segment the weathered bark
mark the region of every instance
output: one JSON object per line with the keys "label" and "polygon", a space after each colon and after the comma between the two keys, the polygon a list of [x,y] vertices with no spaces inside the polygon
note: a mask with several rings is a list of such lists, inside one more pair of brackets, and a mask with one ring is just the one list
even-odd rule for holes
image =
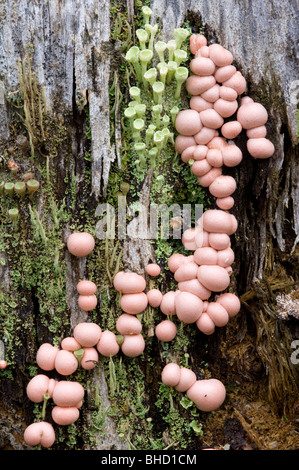
{"label": "weathered bark", "polygon": [[[26,426],[34,421],[33,406],[26,397],[25,387],[30,378],[30,367],[35,367],[35,353],[40,343],[56,341],[72,333],[72,328],[88,316],[77,306],[76,283],[85,276],[91,275],[99,286],[99,307],[94,318],[106,328],[117,314],[116,300],[103,258],[105,253],[110,253],[110,277],[117,265],[112,245],[97,239],[97,252],[89,259],[75,260],[65,248],[65,241],[75,226],[95,230],[95,210],[98,203],[107,201],[117,191],[109,177],[122,172],[121,109],[119,91],[127,99],[127,83],[123,83],[119,70],[122,60],[122,43],[112,35],[119,13],[128,20],[121,27],[133,33],[136,8],[133,1],[79,1],[73,0],[44,2],[16,1],[1,1],[0,62],[0,127],[1,151],[5,158],[0,174],[6,176],[11,146],[23,172],[33,170],[42,182],[42,189],[36,198],[36,207],[49,235],[53,225],[49,206],[52,193],[59,209],[64,198],[69,216],[65,222],[61,216],[55,235],[59,244],[57,254],[62,273],[58,283],[50,267],[47,273],[41,269],[42,280],[37,288],[15,281],[18,262],[14,257],[14,245],[7,246],[6,233],[10,226],[6,217],[7,203],[3,203],[0,237],[0,291],[3,295],[0,319],[0,334],[6,341],[9,365],[6,371],[1,371],[1,402],[0,446],[4,449],[26,449],[22,435]],[[243,163],[230,172],[236,179],[238,184],[234,212],[240,224],[233,245],[236,256],[231,286],[243,301],[242,313],[225,328],[208,338],[190,333],[190,342],[182,347],[201,378],[204,373],[202,363],[208,361],[211,374],[227,381],[233,387],[226,406],[213,420],[199,416],[204,425],[203,439],[194,435],[189,442],[190,448],[201,448],[202,444],[221,445],[233,441],[228,430],[230,418],[237,419],[245,431],[245,437],[239,446],[249,445],[266,450],[276,441],[279,448],[296,448],[296,436],[286,443],[275,434],[265,437],[258,428],[248,425],[247,417],[255,419],[258,403],[263,403],[262,421],[287,413],[291,420],[289,431],[294,436],[294,407],[298,390],[298,367],[290,361],[292,340],[298,336],[298,318],[288,314],[286,321],[280,317],[276,301],[277,293],[287,294],[298,289],[298,266],[299,208],[297,127],[295,117],[298,101],[295,94],[298,69],[295,54],[297,39],[296,2],[277,1],[265,2],[152,0],[153,20],[160,21],[162,37],[170,38],[174,28],[188,22],[195,32],[204,31],[209,41],[215,40],[231,50],[238,68],[248,80],[248,95],[264,104],[269,114],[268,135],[276,147],[275,155],[268,161],[255,161],[247,154],[244,134],[237,141],[244,154]],[[163,440],[162,448],[171,444],[180,449],[181,442],[174,445],[169,429],[157,414],[156,401],[160,398],[159,381],[165,350],[155,342],[151,345],[152,323],[147,331],[149,349],[142,359],[133,361],[135,372],[130,370],[130,361],[124,360],[129,382],[134,388],[136,376],[144,408],[149,407],[148,414],[137,416],[131,435],[122,420],[137,410],[129,400],[116,415],[107,372],[108,363],[103,362],[82,379],[87,381],[87,399],[82,410],[77,441],[73,444],[70,437],[74,431],[63,431],[66,441],[55,444],[57,448],[121,449],[130,447],[133,434],[146,427],[148,449],[152,440]],[[50,192],[46,182],[46,162],[41,145],[35,149],[34,160],[30,159],[30,151],[24,154],[16,146],[16,135],[29,135],[15,113],[14,96],[18,96],[20,81],[17,61],[29,57],[37,82],[44,94],[45,113],[48,117],[48,138],[57,135],[57,149],[48,149],[51,179]],[[122,266],[143,274],[147,263],[155,259],[155,246],[148,240],[125,239],[122,243]],[[62,279],[65,311],[61,312],[53,300],[47,306],[42,291],[52,280],[56,289]],[[13,312],[15,324],[15,339],[5,314],[11,311],[8,302],[17,285],[21,286]],[[28,214],[28,206],[24,205],[20,254],[26,243],[26,236],[32,237]],[[147,207],[150,203],[151,175],[150,171],[140,189],[141,200]],[[114,80],[115,88],[113,119],[111,114],[110,92]],[[178,418],[192,420],[185,409],[178,407]],[[163,287],[166,292],[170,275],[164,275]],[[58,311],[60,316],[55,330],[52,322]],[[30,248],[29,252],[39,260],[40,254]],[[114,414],[107,413],[112,402]],[[42,315],[45,303],[49,311]],[[92,428],[92,438],[86,431]],[[169,351],[175,357],[179,352]]]}

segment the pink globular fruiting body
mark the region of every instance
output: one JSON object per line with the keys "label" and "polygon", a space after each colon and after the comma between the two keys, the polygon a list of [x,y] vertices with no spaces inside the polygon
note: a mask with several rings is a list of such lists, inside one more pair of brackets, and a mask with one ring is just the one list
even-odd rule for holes
{"label": "pink globular fruiting body", "polygon": [[221,381],[213,378],[209,379],[198,380],[195,373],[192,370],[185,367],[181,367],[175,363],[168,363],[163,369],[161,375],[161,379],[164,384],[170,387],[174,387],[178,392],[186,392],[188,398],[193,401],[197,408],[202,411],[209,412],[218,409],[223,403],[226,397],[226,391],[225,387]]}
{"label": "pink globular fruiting body", "polygon": [[43,422],[38,422],[30,424],[25,430],[24,435],[24,440],[26,444],[32,447],[39,445],[43,447],[48,448],[54,444],[55,440],[55,432],[53,427],[49,422],[41,421]]}
{"label": "pink globular fruiting body", "polygon": [[54,369],[55,367],[55,363],[56,357],[59,351],[59,349],[49,343],[43,343],[39,348],[36,355],[36,361],[39,367],[44,370],[46,371],[50,371]]}
{"label": "pink globular fruiting body", "polygon": [[96,346],[97,349],[99,353],[103,356],[110,357],[116,355],[119,351],[120,348],[115,334],[114,332],[108,330],[104,330],[102,333],[100,338]]}
{"label": "pink globular fruiting body", "polygon": [[98,342],[100,338],[102,331],[100,326],[92,322],[81,322],[75,326],[73,334],[74,337],[79,344],[84,347],[90,347],[95,346]]}
{"label": "pink globular fruiting body", "polygon": [[86,232],[75,232],[68,237],[67,241],[67,245],[69,252],[73,255],[77,257],[84,257],[91,253],[95,246],[95,241],[92,235]]}

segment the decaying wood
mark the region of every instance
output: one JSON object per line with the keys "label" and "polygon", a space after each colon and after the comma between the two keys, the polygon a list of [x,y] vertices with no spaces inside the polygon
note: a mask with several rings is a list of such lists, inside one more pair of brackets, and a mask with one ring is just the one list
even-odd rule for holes
{"label": "decaying wood", "polygon": [[[276,148],[274,157],[267,161],[254,161],[247,153],[244,138],[237,142],[243,150],[245,157],[241,165],[230,173],[236,178],[238,187],[234,212],[240,224],[233,244],[236,255],[233,284],[251,313],[250,302],[254,301],[252,319],[265,335],[257,338],[260,356],[266,368],[270,366],[277,368],[278,357],[267,358],[267,334],[276,333],[276,321],[273,317],[273,305],[267,306],[259,317],[260,301],[269,300],[266,282],[279,263],[296,266],[296,247],[299,237],[299,204],[297,127],[296,123],[298,64],[295,59],[297,32],[297,1],[275,0],[264,2],[204,0],[152,0],[153,20],[159,21],[164,39],[169,39],[174,29],[188,20],[198,33],[199,24],[210,41],[218,41],[232,52],[238,68],[248,79],[248,94],[265,105],[269,114],[268,133]],[[77,189],[84,187],[84,139],[72,121],[72,115],[81,116],[88,102],[91,137],[91,194],[96,201],[105,200],[110,172],[113,165],[121,166],[121,147],[119,98],[117,94],[115,109],[115,145],[111,143],[109,88],[115,76],[119,81],[114,62],[115,51],[111,41],[112,19],[109,14],[112,1],[85,0],[21,1],[0,1],[0,139],[5,143],[10,137],[9,125],[11,117],[3,92],[15,93],[19,87],[17,61],[29,53],[39,85],[43,88],[48,112],[59,119],[62,115],[69,117],[72,155],[68,161],[62,154],[57,166],[67,174],[76,176]],[[125,268],[143,274],[147,262],[155,260],[154,247],[146,238],[137,240],[129,237],[123,243],[123,263]],[[75,262],[67,252],[65,256],[66,268],[67,304],[71,314],[70,327],[87,318],[78,307],[75,294],[75,285],[86,272],[85,260]],[[108,417],[105,424],[106,438],[97,433],[97,449],[126,448],[126,443],[119,440],[113,420]],[[13,429],[21,437],[23,412],[9,404],[9,415],[2,426],[3,442]],[[92,375],[92,384],[99,384],[104,409],[109,409],[109,395],[102,368]],[[0,253],[5,262],[0,267],[0,287],[9,293],[10,276],[6,253]],[[141,190],[141,204],[149,205],[151,175],[149,171]],[[293,386],[293,373],[286,359],[288,352],[282,351],[281,374],[286,373]],[[123,6],[127,7],[128,20],[134,32],[134,1],[123,0]],[[285,276],[278,289],[296,285],[297,273],[291,272]],[[289,341],[291,335],[284,324],[278,336],[281,341]],[[21,440],[11,438],[9,445],[15,449],[24,447]],[[282,400],[282,391],[278,383],[274,395],[277,400]],[[42,215],[43,201],[40,197],[37,208]],[[84,418],[87,424],[92,421],[87,409]],[[262,447],[258,436],[253,436],[258,448]],[[63,235],[64,242],[71,230],[67,227]],[[18,395],[18,382],[12,395]],[[23,388],[28,377],[23,377]],[[275,292],[277,285],[270,284]],[[89,397],[94,392],[88,388]],[[266,323],[271,318],[271,327]]]}

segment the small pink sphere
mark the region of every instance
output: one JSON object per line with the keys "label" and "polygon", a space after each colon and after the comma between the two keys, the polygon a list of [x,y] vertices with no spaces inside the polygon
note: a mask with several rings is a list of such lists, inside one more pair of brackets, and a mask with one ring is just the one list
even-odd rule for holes
{"label": "small pink sphere", "polygon": [[230,121],[223,124],[223,126],[221,128],[221,132],[224,137],[228,139],[234,139],[241,133],[242,129],[242,127],[239,121]]}
{"label": "small pink sphere", "polygon": [[83,348],[84,350],[83,356],[80,364],[82,368],[86,370],[90,370],[94,368],[97,364],[99,357],[97,350],[93,347],[89,347],[91,348]]}
{"label": "small pink sphere", "polygon": [[205,110],[205,109],[209,109],[213,108],[213,103],[209,102],[200,96],[196,95],[195,95],[191,97],[189,104],[190,108],[198,112],[198,113]]}
{"label": "small pink sphere", "polygon": [[195,74],[201,76],[209,76],[213,74],[215,70],[215,65],[213,61],[209,58],[204,57],[200,56],[195,58],[191,60],[190,65],[190,70]]}
{"label": "small pink sphere", "polygon": [[97,305],[97,299],[96,295],[92,294],[94,295],[79,295],[78,300],[78,304],[81,309],[85,311],[90,311],[94,309]]}
{"label": "small pink sphere", "polygon": [[229,286],[230,282],[230,278],[227,272],[223,267],[216,265],[208,266],[210,265],[202,265],[198,267],[198,280],[209,290],[213,292],[220,292],[224,290]]}
{"label": "small pink sphere", "polygon": [[219,95],[219,97],[225,100],[230,101],[234,101],[237,99],[238,95],[238,93],[232,88],[225,86],[222,85],[220,88]]}
{"label": "small pink sphere", "polygon": [[181,155],[181,159],[184,163],[188,163],[191,159],[194,159],[194,151],[196,148],[195,144],[194,146],[188,147],[183,151]]}
{"label": "small pink sphere", "polygon": [[[216,250],[223,250],[229,247],[230,245],[230,238],[227,234],[223,233],[209,233],[209,240],[210,246]],[[215,265],[218,262],[216,261]]]}
{"label": "small pink sphere", "polygon": [[55,360],[59,350],[58,348],[48,343],[43,343],[39,348],[36,355],[36,361],[39,367],[44,370],[49,371],[53,370],[55,367]]}
{"label": "small pink sphere", "polygon": [[59,374],[66,376],[72,374],[77,370],[78,366],[78,361],[72,352],[64,350],[60,350],[57,355],[55,359],[55,368]]}
{"label": "small pink sphere", "polygon": [[129,314],[138,314],[144,311],[146,308],[148,304],[148,300],[147,295],[143,292],[139,292],[141,293],[131,294],[123,294],[120,300],[120,306],[123,311]]}
{"label": "small pink sphere", "polygon": [[202,93],[201,97],[207,101],[214,104],[219,98],[220,96],[220,88],[221,88],[219,84],[215,84],[214,86]]}
{"label": "small pink sphere", "polygon": [[[221,127],[223,125],[224,121],[223,117],[214,109],[208,109],[204,111],[201,111],[199,114],[200,118],[203,125],[204,126],[210,129],[217,129]],[[215,105],[214,103],[214,107],[215,109]]]}
{"label": "small pink sphere", "polygon": [[211,194],[217,198],[227,197],[232,195],[235,191],[237,186],[236,181],[232,176],[226,175],[220,175],[213,181],[209,187],[209,190]]}
{"label": "small pink sphere", "polygon": [[93,237],[93,236],[88,233],[84,232],[77,232],[70,235],[67,241],[67,245],[68,249],[72,255],[79,257],[84,257],[91,253],[95,246],[95,241]]}
{"label": "small pink sphere", "polygon": [[81,280],[77,285],[77,290],[80,295],[90,296],[96,293],[97,287],[95,283],[91,281],[87,280]]}
{"label": "small pink sphere", "polygon": [[207,156],[207,160],[211,166],[212,167],[214,167],[219,168],[223,166],[223,159],[222,154],[220,149],[210,148],[208,151]]}
{"label": "small pink sphere", "polygon": [[192,34],[190,37],[189,44],[190,42],[190,50],[192,54],[194,54],[202,48],[207,46],[207,40],[204,35],[198,34]]}
{"label": "small pink sphere", "polygon": [[187,78],[186,85],[186,90],[192,95],[201,95],[202,93],[210,88],[216,84],[216,80],[214,76],[213,75],[207,76],[202,76],[192,75]]}
{"label": "small pink sphere", "polygon": [[32,447],[36,446],[40,444],[42,447],[49,448],[54,444],[55,440],[55,432],[51,424],[47,422],[43,421],[41,422],[37,422],[33,423],[26,428],[24,434],[24,440],[26,444]]}
{"label": "small pink sphere", "polygon": [[227,312],[225,308],[219,303],[215,302],[210,302],[207,309],[207,313],[213,322],[217,327],[221,327],[225,326],[228,322],[229,321],[229,317]]}
{"label": "small pink sphere", "polygon": [[196,144],[195,140],[193,136],[185,136],[180,134],[176,137],[175,142],[175,149],[178,154],[182,154],[182,152],[188,148],[188,147],[196,145]]}
{"label": "small pink sphere", "polygon": [[248,151],[253,158],[260,159],[265,159],[269,158],[274,154],[275,150],[275,148],[273,144],[269,139],[263,138],[256,138],[254,139],[248,139],[247,143],[247,147]]}
{"label": "small pink sphere", "polygon": [[48,392],[49,384],[49,379],[46,375],[42,374],[38,374],[31,379],[27,385],[26,389],[26,393],[29,399],[30,400],[35,403],[39,403],[43,401],[44,397],[44,395]]}
{"label": "small pink sphere", "polygon": [[194,110],[190,109],[186,109],[179,112],[176,118],[175,123],[175,127],[178,133],[185,136],[192,136],[201,130],[202,126],[201,120],[198,112]]}
{"label": "small pink sphere", "polygon": [[119,344],[117,343],[117,339],[115,334],[111,331],[107,330],[104,330],[101,335],[100,339],[96,346],[98,351],[102,356],[109,357],[116,355],[119,351]]}
{"label": "small pink sphere", "polygon": [[61,342],[61,348],[65,350],[73,352],[82,348],[82,347],[75,338],[71,337],[65,337]]}
{"label": "small pink sphere", "polygon": [[188,292],[179,292],[175,300],[175,304],[176,312],[177,316],[181,322],[189,324],[194,323],[199,318],[202,313],[203,303],[201,299],[195,295]]}
{"label": "small pink sphere", "polygon": [[237,113],[237,119],[240,123],[244,129],[248,130],[265,125],[268,119],[268,114],[266,110],[262,104],[255,102],[249,102],[240,106]]}
{"label": "small pink sphere", "polygon": [[67,380],[60,380],[56,385],[54,389],[53,396],[53,400],[56,405],[61,406],[76,406],[83,398],[85,393],[82,385],[78,382],[74,382]]}
{"label": "small pink sphere", "polygon": [[187,397],[195,403],[196,407],[202,411],[213,411],[217,409],[221,406],[225,399],[226,395],[226,390],[222,382],[217,379],[207,379],[203,380],[198,380],[191,386],[187,392]]}
{"label": "small pink sphere", "polygon": [[192,279],[196,279],[197,275],[197,271],[198,267],[196,263],[192,261],[191,261],[181,265],[176,271],[174,275],[174,277],[177,282],[181,282],[186,281]]}
{"label": "small pink sphere", "polygon": [[251,139],[260,138],[265,138],[267,134],[267,131],[266,126],[262,125],[254,128],[248,129],[246,132],[247,137]]}
{"label": "small pink sphere", "polygon": [[149,305],[155,308],[159,307],[162,301],[163,297],[163,295],[161,291],[157,289],[152,289],[148,291],[146,295],[147,295]]}
{"label": "small pink sphere", "polygon": [[226,248],[218,251],[218,256],[217,263],[218,265],[226,268],[232,265],[235,259],[234,251],[229,247]]}
{"label": "small pink sphere", "polygon": [[195,161],[192,165],[191,170],[193,174],[199,177],[200,176],[202,176],[208,173],[212,168],[212,167],[207,158],[204,158],[204,159],[197,161]]}
{"label": "small pink sphere", "polygon": [[77,407],[64,407],[54,406],[51,413],[53,421],[57,424],[60,425],[69,425],[73,423],[78,420],[79,416],[79,411]]}
{"label": "small pink sphere", "polygon": [[216,205],[221,209],[226,211],[229,210],[233,207],[235,202],[233,197],[231,196],[226,196],[228,197],[217,198],[215,202],[216,202]]}
{"label": "small pink sphere", "polygon": [[[202,247],[197,249],[194,254],[194,259],[197,265],[213,265],[217,264],[217,250],[209,246],[207,247]],[[197,275],[197,270],[196,272],[196,277]]]}
{"label": "small pink sphere", "polygon": [[155,333],[157,337],[160,341],[167,342],[172,341],[175,337],[177,333],[177,328],[175,324],[170,320],[164,320],[157,325],[155,329]]}
{"label": "small pink sphere", "polygon": [[200,145],[196,145],[193,156],[193,159],[196,161],[200,161],[204,159],[205,159],[206,156],[208,151],[208,146],[198,144]]}
{"label": "small pink sphere", "polygon": [[155,263],[151,263],[146,266],[146,270],[147,274],[153,277],[159,276],[161,269],[159,265]]}
{"label": "small pink sphere", "polygon": [[222,67],[230,65],[233,61],[233,57],[232,53],[225,48],[219,44],[214,43],[216,44],[211,44],[209,47],[210,53],[210,57],[213,61],[218,67]]}
{"label": "small pink sphere", "polygon": [[174,315],[176,314],[175,303],[176,292],[174,291],[168,291],[168,292],[164,294],[160,305],[160,310],[166,315]]}
{"label": "small pink sphere", "polygon": [[183,367],[180,370],[180,378],[179,382],[175,387],[176,390],[180,392],[186,392],[196,381],[196,374],[191,370],[187,368]]}
{"label": "small pink sphere", "polygon": [[[182,243],[186,249],[192,251],[196,249],[195,240],[195,229],[191,227],[185,230],[182,235]],[[192,167],[197,164],[201,162],[194,162],[194,163],[192,166]]]}
{"label": "small pink sphere", "polygon": [[198,280],[199,279],[194,279],[190,280],[181,282],[178,283],[178,287],[179,291],[184,292],[188,292],[195,295],[201,299],[201,300],[205,300],[209,298],[211,295],[211,291],[210,291],[203,286]]}
{"label": "small pink sphere", "polygon": [[161,375],[161,379],[164,384],[168,386],[174,387],[177,386],[180,380],[180,375],[181,377],[180,371],[180,367],[178,364],[174,363],[168,363],[163,369]]}
{"label": "small pink sphere", "polygon": [[201,316],[199,318],[196,323],[197,328],[204,334],[206,335],[210,335],[214,333],[215,329],[215,325],[213,321],[210,317],[206,312],[203,312]]}
{"label": "small pink sphere", "polygon": [[235,294],[231,293],[224,293],[219,296],[216,300],[216,302],[221,304],[226,310],[227,311],[230,318],[235,317],[233,316],[237,315],[241,308],[241,303],[239,299]]}
{"label": "small pink sphere", "polygon": [[225,66],[219,67],[216,71],[214,75],[217,82],[222,83],[232,77],[232,76],[236,71],[236,67],[232,65],[227,65]]}
{"label": "small pink sphere", "polygon": [[236,71],[229,79],[223,82],[223,85],[229,87],[233,88],[238,94],[239,95],[243,94],[246,90],[247,86],[247,84],[246,80],[240,71]]}
{"label": "small pink sphere", "polygon": [[136,316],[128,314],[123,314],[118,317],[116,324],[116,328],[118,332],[122,335],[137,334],[141,333],[142,329],[142,325],[140,321]]}
{"label": "small pink sphere", "polygon": [[85,322],[81,322],[75,326],[73,334],[74,334],[74,337],[79,344],[83,347],[90,347],[95,346],[98,342],[100,338],[102,331],[99,325],[98,325],[94,323]]}
{"label": "small pink sphere", "polygon": [[124,294],[133,294],[142,292],[146,287],[146,282],[143,276],[136,273],[132,272],[119,271],[114,277],[113,284],[116,290]]}
{"label": "small pink sphere", "polygon": [[231,116],[235,113],[238,108],[238,104],[237,100],[231,101],[220,98],[214,103],[214,108],[217,113],[223,118],[227,118]]}
{"label": "small pink sphere", "polygon": [[173,273],[178,269],[180,265],[184,263],[185,259],[185,256],[181,254],[177,253],[173,253],[175,254],[171,255],[168,261],[168,266],[171,272]]}
{"label": "small pink sphere", "polygon": [[124,340],[121,346],[121,351],[122,349],[123,354],[129,357],[136,357],[142,354],[145,348],[145,341],[141,333],[136,335],[124,335]]}
{"label": "small pink sphere", "polygon": [[210,149],[217,149],[221,150],[224,147],[228,145],[228,144],[224,138],[218,135],[214,137],[208,142],[207,147]]}
{"label": "small pink sphere", "polygon": [[215,167],[208,171],[205,175],[198,177],[198,181],[201,186],[204,187],[209,187],[216,178],[222,174],[222,169],[223,168]]}

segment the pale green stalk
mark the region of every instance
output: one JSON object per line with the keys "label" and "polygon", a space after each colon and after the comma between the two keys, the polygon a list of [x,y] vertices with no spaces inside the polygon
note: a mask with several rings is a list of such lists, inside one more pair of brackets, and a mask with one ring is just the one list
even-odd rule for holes
{"label": "pale green stalk", "polygon": [[159,128],[161,124],[161,115],[163,110],[163,106],[160,104],[156,105],[155,104],[152,108],[152,114],[153,122],[157,128]]}
{"label": "pale green stalk", "polygon": [[159,62],[163,63],[165,62],[165,58],[164,55],[167,45],[164,41],[157,41],[154,46],[155,50],[158,55],[159,59]]}
{"label": "pale green stalk", "polygon": [[174,52],[176,49],[176,41],[174,40],[170,40],[167,42],[168,56],[168,61],[173,61],[174,57]]}
{"label": "pale green stalk", "polygon": [[134,86],[129,89],[129,93],[132,99],[133,100],[137,101],[138,103],[142,102],[140,100],[140,97],[141,91],[139,87]]}
{"label": "pale green stalk", "polygon": [[175,75],[175,73],[177,69],[177,63],[174,61],[169,61],[167,65],[168,67],[168,73],[166,79],[166,83],[169,84],[170,84],[173,79]]}
{"label": "pale green stalk", "polygon": [[146,44],[149,38],[147,31],[144,29],[137,29],[136,31],[136,35],[139,41],[141,50],[147,49],[146,48]]}
{"label": "pale green stalk", "polygon": [[150,18],[152,14],[152,11],[149,7],[145,6],[143,8],[142,6],[142,11],[144,23],[145,25],[148,24],[149,24]]}
{"label": "pale green stalk", "polygon": [[147,70],[144,75],[145,80],[150,83],[151,87],[153,84],[156,80],[158,72],[157,71],[154,67]]}
{"label": "pale green stalk", "polygon": [[180,49],[182,44],[190,35],[190,31],[186,29],[182,28],[176,28],[173,33],[175,41],[176,41],[176,49]]}
{"label": "pale green stalk", "polygon": [[141,68],[139,60],[139,56],[140,52],[139,48],[136,46],[132,46],[127,52],[125,57],[127,61],[133,65],[136,75],[137,81],[141,82],[143,77]]}
{"label": "pale green stalk", "polygon": [[157,81],[153,84],[152,88],[153,90],[153,98],[155,103],[157,104],[161,104],[165,88],[165,86],[163,82]]}
{"label": "pale green stalk", "polygon": [[177,84],[176,90],[174,95],[175,99],[178,99],[180,97],[182,85],[187,79],[188,77],[188,69],[185,67],[178,67],[175,73],[175,77]]}

